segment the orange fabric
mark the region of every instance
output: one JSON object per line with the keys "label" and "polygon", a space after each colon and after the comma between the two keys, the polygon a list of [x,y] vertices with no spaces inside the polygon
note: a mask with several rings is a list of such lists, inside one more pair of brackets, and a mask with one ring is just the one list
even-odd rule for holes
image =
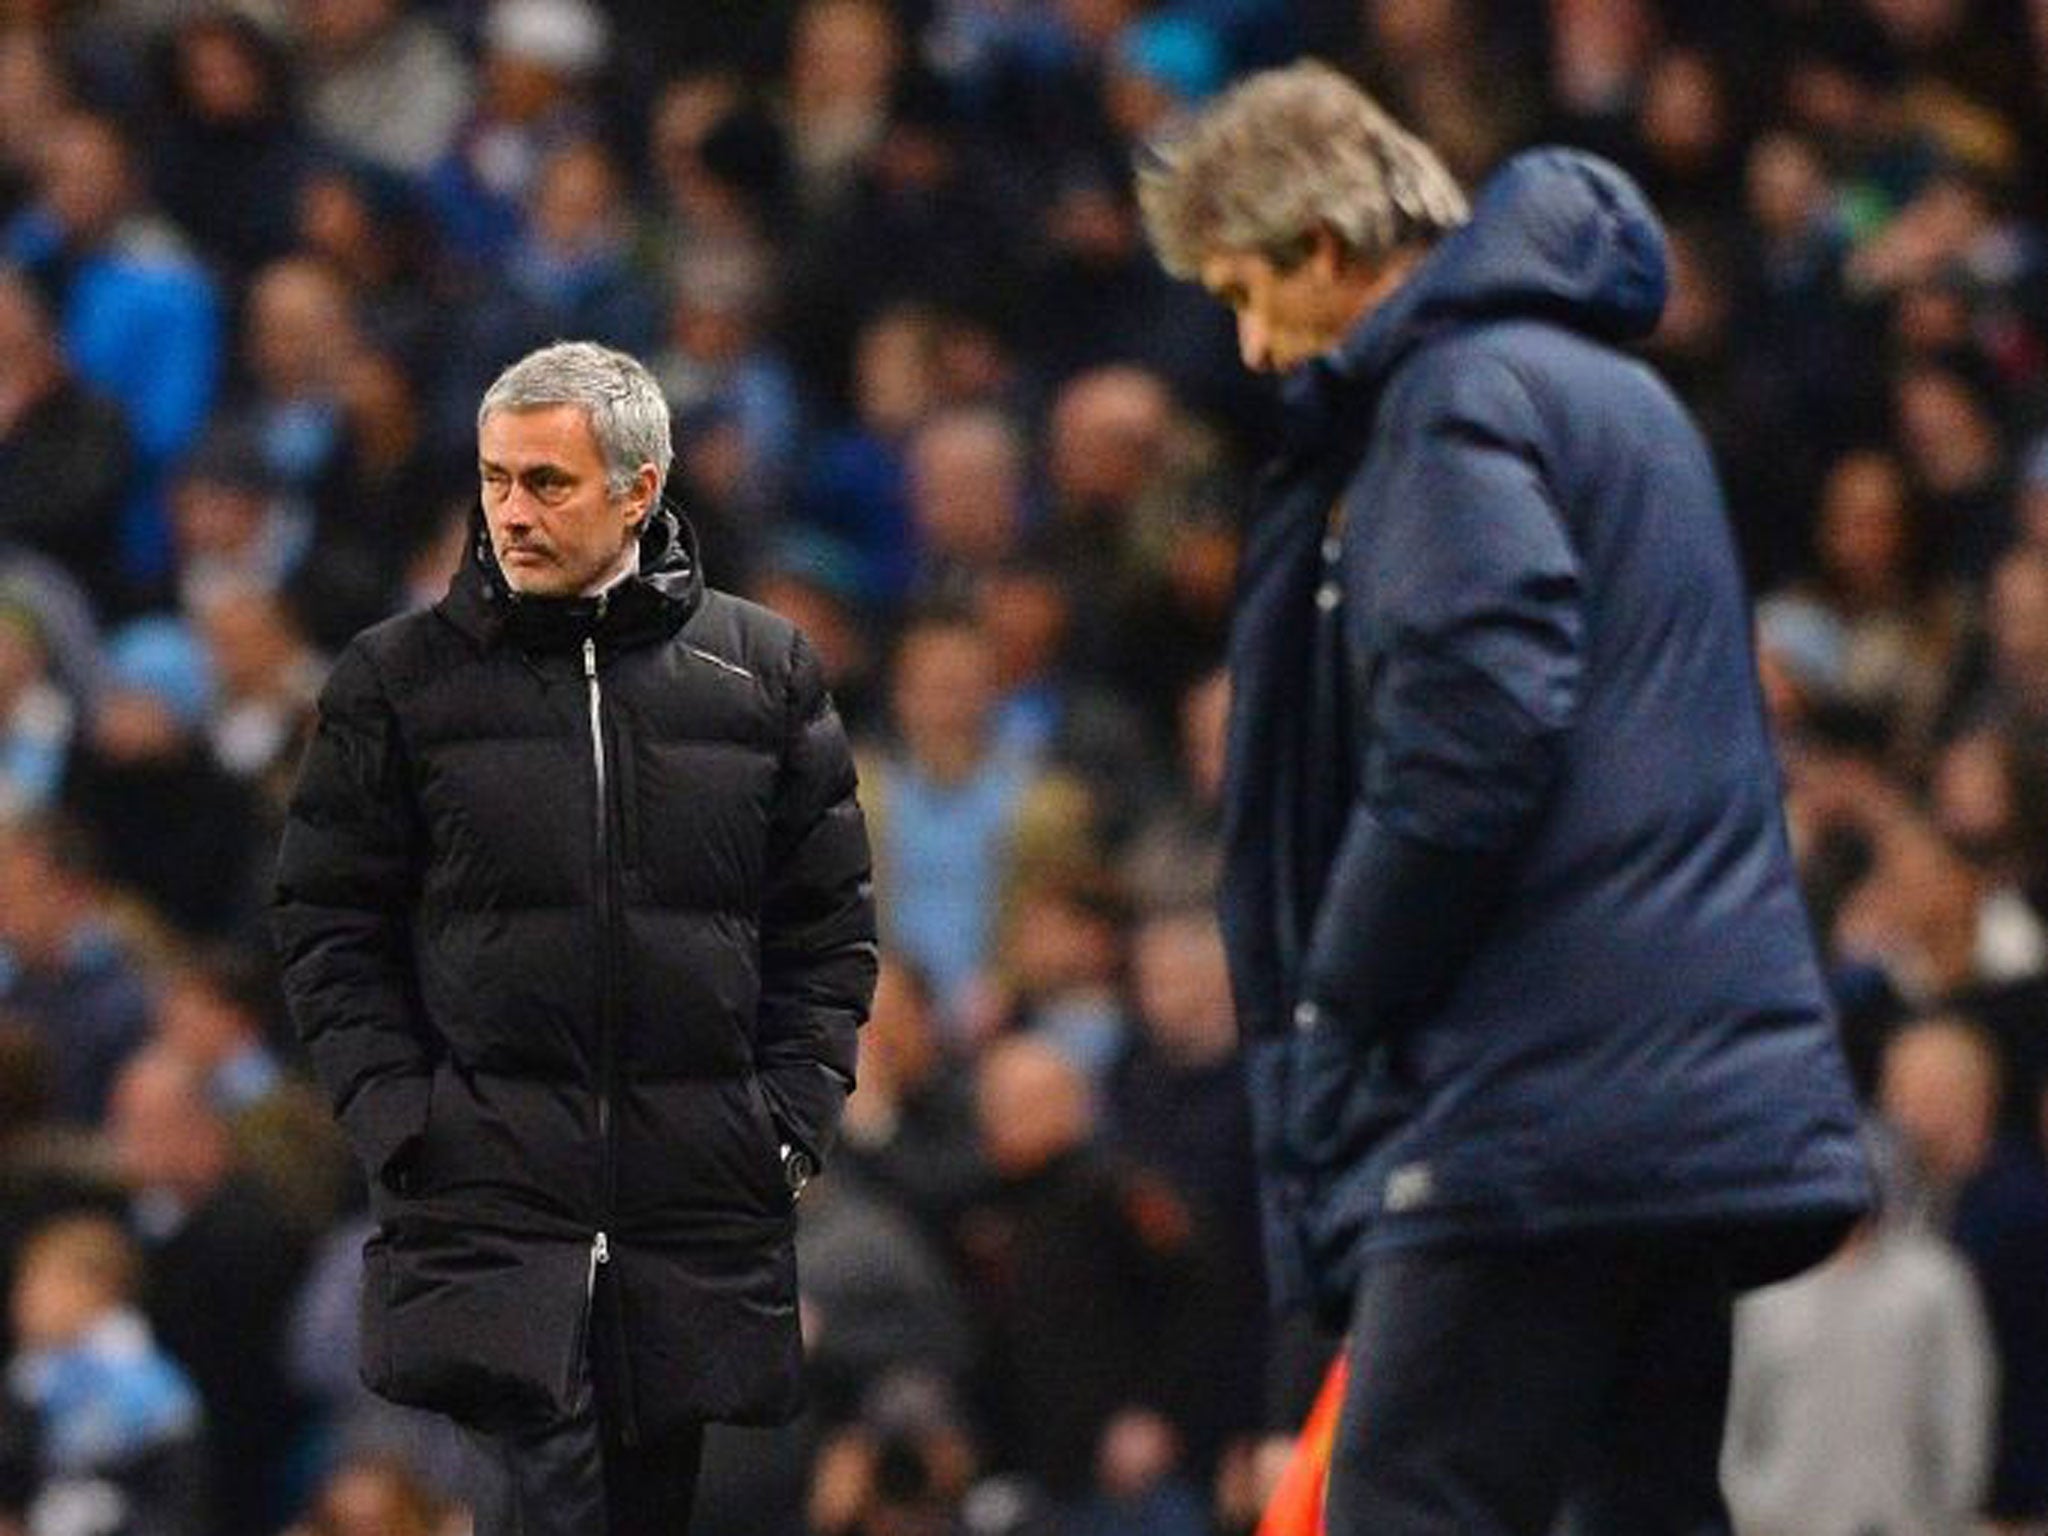
{"label": "orange fabric", "polygon": [[1292,1454],[1257,1529],[1256,1536],[1322,1536],[1324,1498],[1336,1429],[1347,1377],[1347,1355],[1340,1350],[1327,1372],[1298,1438]]}

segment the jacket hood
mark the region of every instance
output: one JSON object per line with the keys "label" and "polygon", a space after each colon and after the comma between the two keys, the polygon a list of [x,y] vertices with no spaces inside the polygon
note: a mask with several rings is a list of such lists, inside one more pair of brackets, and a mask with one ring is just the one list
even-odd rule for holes
{"label": "jacket hood", "polygon": [[575,644],[593,635],[613,645],[641,643],[673,634],[699,607],[706,589],[694,529],[680,507],[665,498],[641,530],[638,572],[599,597],[537,598],[514,593],[497,562],[480,505],[472,514],[469,553],[437,608],[455,627],[488,645],[507,634],[523,644],[542,648]]}
{"label": "jacket hood", "polygon": [[1541,319],[1614,343],[1638,340],[1653,330],[1667,298],[1668,264],[1662,227],[1640,188],[1613,164],[1579,151],[1547,147],[1516,156],[1484,185],[1467,224],[1443,238],[1404,284],[1314,367],[1358,382],[1381,379],[1409,352],[1442,331],[1478,321],[1522,317]]}

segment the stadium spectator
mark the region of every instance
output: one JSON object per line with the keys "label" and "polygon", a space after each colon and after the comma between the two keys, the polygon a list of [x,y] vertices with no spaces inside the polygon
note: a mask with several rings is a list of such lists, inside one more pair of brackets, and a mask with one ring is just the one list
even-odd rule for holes
{"label": "stadium spectator", "polygon": [[129,432],[119,407],[81,384],[66,361],[53,320],[39,294],[18,272],[0,269],[0,461],[7,469],[0,481],[0,541],[27,547],[52,559],[92,595],[103,613],[125,609],[132,595],[106,555],[117,543],[132,454]]}
{"label": "stadium spectator", "polygon": [[287,61],[280,43],[247,15],[222,7],[194,12],[178,21],[159,47],[158,124],[147,145],[149,181],[164,212],[191,237],[212,268],[235,281],[288,252],[294,239],[294,213],[299,187],[311,163],[312,146],[293,109],[287,81]]}
{"label": "stadium spectator", "polygon": [[1736,1530],[1743,1536],[1795,1531],[1805,1536],[1966,1536],[1988,1482],[1996,1395],[1995,1363],[1977,1283],[1960,1256],[1939,1235],[1915,1228],[1903,1151],[1890,1149],[1886,1202],[1827,1264],[1798,1278],[1754,1293],[1736,1305],[1735,1363],[1723,1471]]}
{"label": "stadium spectator", "polygon": [[897,646],[892,697],[896,741],[864,762],[860,777],[875,844],[876,882],[885,899],[884,940],[930,977],[948,1032],[993,1028],[993,1021],[970,1012],[982,1007],[996,953],[1002,901],[1033,867],[1058,866],[1089,836],[1084,793],[1076,783],[1045,774],[1033,759],[1003,750],[996,735],[994,658],[987,637],[969,615],[941,611],[911,618]]}
{"label": "stadium spectator", "polygon": [[1983,1296],[1997,1365],[1996,1436],[1985,1512],[1999,1519],[2024,1520],[2048,1504],[2048,1379],[2038,1367],[2048,1356],[2048,1304],[2037,1279],[2048,1264],[2048,1175],[2039,1145],[1999,1132],[1999,1107],[2004,1073],[1995,1039],[1967,1019],[1944,1017],[1917,1021],[1894,1035],[1884,1057],[1877,1102],[1930,1178],[1939,1230],[1954,1242],[1968,1262]]}
{"label": "stadium spectator", "polygon": [[209,1101],[201,1072],[162,1045],[137,1054],[122,1072],[109,1105],[108,1132],[119,1169],[130,1191],[130,1221],[144,1261],[140,1301],[160,1340],[196,1385],[211,1429],[206,1452],[216,1531],[225,1536],[271,1536],[288,1499],[286,1458],[299,1424],[298,1407],[283,1374],[283,1326],[305,1254],[262,1187],[236,1165],[229,1126]]}
{"label": "stadium spectator", "polygon": [[148,207],[130,136],[115,119],[79,111],[55,123],[42,146],[33,200],[0,231],[0,251],[27,270],[52,295],[67,358],[80,378],[120,403],[136,445],[138,479],[117,559],[131,578],[154,573],[162,561],[161,535],[149,497],[158,478],[193,441],[210,412],[222,368],[222,296],[179,232]]}
{"label": "stadium spectator", "polygon": [[22,1252],[10,1296],[17,1351],[6,1367],[6,1389],[27,1407],[35,1422],[38,1485],[27,1513],[32,1531],[88,1529],[114,1536],[201,1536],[211,1528],[202,1444],[206,1423],[201,1401],[185,1374],[158,1344],[137,1305],[141,1263],[136,1248],[117,1224],[102,1215],[60,1217],[31,1234]]}
{"label": "stadium spectator", "polygon": [[144,977],[116,925],[96,854],[85,832],[55,813],[0,824],[0,980],[0,1006],[35,1029],[50,1048],[59,1114],[83,1126],[98,1123],[119,1070],[147,1032],[147,995]]}
{"label": "stadium spectator", "polygon": [[397,0],[308,0],[297,8],[306,78],[306,122],[318,135],[336,147],[388,171],[409,176],[425,175],[450,149],[472,100],[471,67],[433,17]]}

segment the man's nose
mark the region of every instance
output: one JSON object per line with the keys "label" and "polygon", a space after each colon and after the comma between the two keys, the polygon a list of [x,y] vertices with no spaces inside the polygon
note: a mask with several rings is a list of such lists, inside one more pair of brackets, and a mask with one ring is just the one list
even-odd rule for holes
{"label": "man's nose", "polygon": [[1270,366],[1270,337],[1266,327],[1257,317],[1241,312],[1236,319],[1241,358],[1246,368],[1256,372],[1266,372]]}

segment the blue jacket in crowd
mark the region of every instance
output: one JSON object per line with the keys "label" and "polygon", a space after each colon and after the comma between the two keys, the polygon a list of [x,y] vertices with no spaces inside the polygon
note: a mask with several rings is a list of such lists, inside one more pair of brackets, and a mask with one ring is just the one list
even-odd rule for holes
{"label": "blue jacket in crowd", "polygon": [[1855,1111],[1794,874],[1753,663],[1747,606],[1714,473],[1699,433],[1652,370],[1613,349],[1651,330],[1667,291],[1663,235],[1639,191],[1604,162],[1554,149],[1518,157],[1481,193],[1470,224],[1448,237],[1341,344],[1288,379],[1287,441],[1253,515],[1235,632],[1224,915],[1251,1063],[1276,1291],[1341,1309],[1368,1249],[1651,1226],[1792,1226],[1847,1218],[1866,1198]]}

